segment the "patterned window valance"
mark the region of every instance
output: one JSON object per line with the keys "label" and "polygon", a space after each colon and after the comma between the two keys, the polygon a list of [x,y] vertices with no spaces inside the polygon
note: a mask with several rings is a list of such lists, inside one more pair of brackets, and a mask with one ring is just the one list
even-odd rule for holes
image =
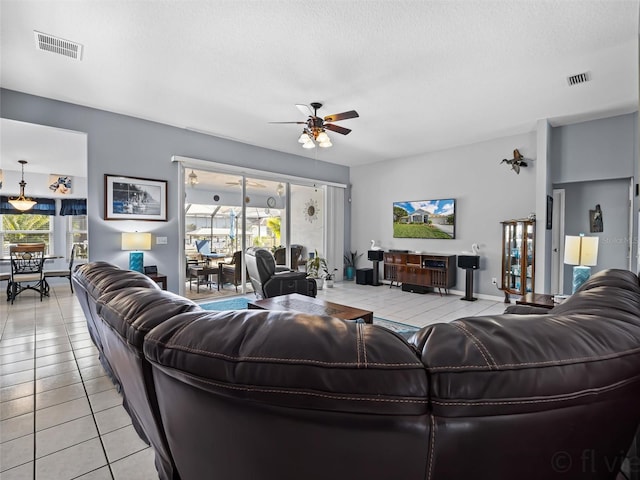
{"label": "patterned window valance", "polygon": [[33,200],[37,202],[35,206],[29,210],[22,212],[14,208],[9,202],[9,196],[0,196],[0,214],[28,214],[51,215],[55,215],[55,199],[39,198],[32,197]]}
{"label": "patterned window valance", "polygon": [[86,215],[87,213],[86,199],[62,199],[61,202],[60,216],[79,215]]}

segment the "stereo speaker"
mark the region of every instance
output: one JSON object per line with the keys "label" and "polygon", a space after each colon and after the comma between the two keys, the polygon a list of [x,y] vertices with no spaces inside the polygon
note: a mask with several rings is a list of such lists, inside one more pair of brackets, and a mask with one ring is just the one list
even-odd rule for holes
{"label": "stereo speaker", "polygon": [[383,261],[384,251],[382,250],[369,250],[368,253],[368,260],[373,261]]}
{"label": "stereo speaker", "polygon": [[479,256],[475,255],[460,255],[457,257],[458,261],[458,267],[464,269],[479,269]]}

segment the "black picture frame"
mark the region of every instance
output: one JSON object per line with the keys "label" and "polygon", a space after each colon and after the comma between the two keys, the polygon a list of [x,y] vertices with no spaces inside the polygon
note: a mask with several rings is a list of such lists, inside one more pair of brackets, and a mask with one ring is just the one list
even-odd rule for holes
{"label": "black picture frame", "polygon": [[105,179],[105,220],[134,220],[157,221],[167,221],[167,181],[143,178],[112,175],[106,174]]}
{"label": "black picture frame", "polygon": [[551,231],[552,227],[553,207],[553,197],[549,195],[547,195],[546,212],[546,229]]}

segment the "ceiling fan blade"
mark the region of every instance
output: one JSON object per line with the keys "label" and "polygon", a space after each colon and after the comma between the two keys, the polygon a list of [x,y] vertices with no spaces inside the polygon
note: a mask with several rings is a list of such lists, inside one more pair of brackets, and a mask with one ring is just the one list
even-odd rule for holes
{"label": "ceiling fan blade", "polygon": [[324,119],[325,122],[331,122],[360,117],[359,116],[359,115],[355,110],[351,110],[351,111],[344,112],[342,113],[325,116]]}
{"label": "ceiling fan blade", "polygon": [[324,128],[340,134],[345,135],[349,134],[351,131],[351,129],[346,128],[332,124],[324,124]]}
{"label": "ceiling fan blade", "polygon": [[287,121],[283,122],[267,122],[270,124],[307,124],[307,122],[299,121]]}
{"label": "ceiling fan blade", "polygon": [[313,116],[313,112],[309,106],[305,104],[296,104],[296,107],[300,110],[303,115],[308,116]]}

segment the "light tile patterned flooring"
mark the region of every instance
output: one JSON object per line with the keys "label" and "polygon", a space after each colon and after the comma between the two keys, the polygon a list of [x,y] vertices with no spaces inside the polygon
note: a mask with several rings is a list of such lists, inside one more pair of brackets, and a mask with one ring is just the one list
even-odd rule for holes
{"label": "light tile patterned flooring", "polygon": [[[66,282],[52,285],[51,296],[40,302],[34,291],[23,292],[12,305],[0,298],[0,479],[5,480],[28,479],[52,479],[116,480],[157,479],[152,450],[138,438],[122,405],[122,399],[100,365],[95,347],[90,339],[82,310]],[[338,282],[334,288],[319,290],[319,298],[373,311],[376,316],[421,327],[434,322],[448,321],[465,316],[501,313],[505,308],[503,302],[483,300],[472,302],[460,301],[460,296],[431,294],[423,295],[403,292],[397,287],[381,286],[377,287],[357,285],[353,282]]]}

